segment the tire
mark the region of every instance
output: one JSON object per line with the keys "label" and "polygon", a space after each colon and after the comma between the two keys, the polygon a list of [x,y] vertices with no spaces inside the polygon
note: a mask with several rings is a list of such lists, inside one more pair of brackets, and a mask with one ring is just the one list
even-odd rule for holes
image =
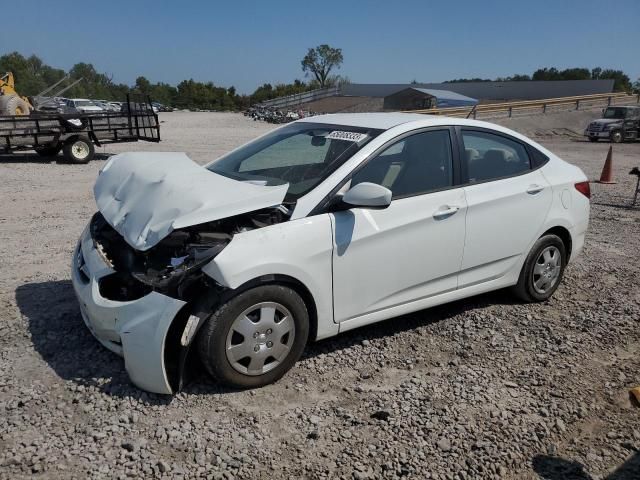
{"label": "tire", "polygon": [[598,137],[588,137],[589,141],[592,142],[598,142]]}
{"label": "tire", "polygon": [[89,138],[82,136],[77,136],[69,138],[64,144],[63,151],[64,158],[67,162],[75,164],[86,164],[94,157],[95,151],[94,145]]}
{"label": "tire", "polygon": [[7,105],[9,100],[14,95],[0,95],[0,115],[9,115],[7,112]]}
{"label": "tire", "polygon": [[538,239],[529,253],[522,268],[518,282],[513,288],[514,293],[522,300],[526,302],[541,302],[550,298],[560,284],[567,263],[566,250],[563,242],[557,235],[547,234]]}
{"label": "tire", "polygon": [[3,115],[29,115],[31,109],[28,103],[23,99],[17,95],[10,95],[3,98],[3,102],[0,106]]}
{"label": "tire", "polygon": [[619,143],[623,142],[624,138],[623,134],[621,130],[615,130],[610,133],[610,141],[613,143]]}
{"label": "tire", "polygon": [[50,145],[38,148],[35,149],[36,153],[41,156],[44,157],[53,157],[57,155],[61,151],[62,147],[63,146],[59,143],[56,144],[52,146]]}
{"label": "tire", "polygon": [[309,316],[304,300],[293,290],[283,285],[274,284],[257,287],[247,290],[228,300],[213,312],[201,329],[196,340],[198,353],[205,368],[212,377],[221,383],[231,387],[240,389],[261,387],[277,381],[294,365],[302,353],[306,344],[309,331]]}

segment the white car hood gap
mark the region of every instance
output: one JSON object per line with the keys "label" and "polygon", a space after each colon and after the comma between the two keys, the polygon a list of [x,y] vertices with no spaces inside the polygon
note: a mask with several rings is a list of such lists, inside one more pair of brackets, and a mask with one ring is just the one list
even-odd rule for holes
{"label": "white car hood gap", "polygon": [[94,194],[98,208],[108,223],[135,249],[144,251],[153,247],[174,230],[229,217],[281,204],[288,189],[288,184],[276,186],[266,186],[234,180],[212,172],[194,162],[185,153],[169,152],[135,152],[115,155],[101,171],[94,187]]}

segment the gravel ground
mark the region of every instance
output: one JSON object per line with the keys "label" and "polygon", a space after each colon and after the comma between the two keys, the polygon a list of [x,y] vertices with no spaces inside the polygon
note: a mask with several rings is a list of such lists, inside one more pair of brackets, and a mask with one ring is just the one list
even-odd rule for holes
{"label": "gravel ground", "polygon": [[[30,154],[0,157],[0,478],[373,478],[424,478],[458,480],[475,478],[550,479],[640,478],[640,408],[629,398],[629,388],[640,384],[640,264],[640,208],[627,208],[635,182],[626,172],[640,163],[640,143],[615,146],[614,169],[618,185],[592,185],[592,223],[583,255],[568,267],[563,283],[549,303],[523,305],[504,292],[488,294],[362,328],[309,346],[300,362],[278,383],[258,390],[239,392],[220,388],[203,378],[172,398],[145,393],[130,385],[121,359],[100,346],[83,325],[69,279],[69,259],[78,235],[95,208],[90,190],[98,170],[110,153],[128,150],[179,150],[202,163],[270,128],[236,114],[174,113],[161,115],[163,142],[118,145],[106,148],[98,159],[83,167],[44,162]],[[575,142],[561,136],[546,135],[541,142],[597,179],[609,145]]]}

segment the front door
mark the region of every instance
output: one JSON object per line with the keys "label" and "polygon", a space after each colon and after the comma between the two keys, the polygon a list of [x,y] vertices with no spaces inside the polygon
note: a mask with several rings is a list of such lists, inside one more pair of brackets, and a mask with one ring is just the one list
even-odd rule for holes
{"label": "front door", "polygon": [[425,131],[403,138],[366,163],[351,179],[351,186],[364,182],[378,183],[390,189],[393,194],[391,206],[383,210],[356,208],[332,214],[334,227],[333,276],[334,280],[334,316],[336,323],[389,309],[455,289],[464,246],[466,204],[463,188],[453,188],[453,168],[450,132],[446,129]]}

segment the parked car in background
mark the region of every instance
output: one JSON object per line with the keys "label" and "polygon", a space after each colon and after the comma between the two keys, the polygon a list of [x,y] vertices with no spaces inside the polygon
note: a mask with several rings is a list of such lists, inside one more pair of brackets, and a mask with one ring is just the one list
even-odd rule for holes
{"label": "parked car in background", "polygon": [[174,110],[173,108],[162,104],[158,102],[152,102],[152,104],[157,111],[162,112],[170,112]]}
{"label": "parked car in background", "polygon": [[100,107],[105,111],[110,112],[118,112],[120,111],[120,107],[118,104],[117,106],[113,104],[113,103],[106,100],[92,100],[93,103]]}
{"label": "parked car in background", "polygon": [[601,139],[607,139],[614,143],[619,143],[628,140],[636,140],[640,138],[640,106],[610,106],[605,109],[601,118],[595,120],[589,123],[584,135],[588,137],[590,141],[595,142]]}
{"label": "parked car in background", "polygon": [[69,113],[77,112],[88,113],[95,113],[102,112],[105,110],[91,100],[87,99],[66,99],[66,112]]}
{"label": "parked car in background", "polygon": [[328,115],[306,118],[281,127],[202,167],[182,153],[122,153],[109,159],[93,187],[98,209],[81,236],[72,258],[72,280],[84,321],[97,339],[107,348],[123,356],[132,382],[148,391],[169,394],[179,389],[191,361],[198,359],[216,380],[236,388],[259,387],[278,380],[294,365],[308,342],[372,323],[485,292],[510,287],[526,303],[548,300],[559,286],[566,266],[582,250],[589,219],[589,184],[584,173],[535,142],[507,128],[480,121],[399,113]]}
{"label": "parked car in background", "polygon": [[155,113],[159,113],[156,107],[147,103],[138,102],[134,102],[128,103],[123,101],[120,105],[120,112],[128,112],[130,107],[133,112],[139,112],[152,111]]}

